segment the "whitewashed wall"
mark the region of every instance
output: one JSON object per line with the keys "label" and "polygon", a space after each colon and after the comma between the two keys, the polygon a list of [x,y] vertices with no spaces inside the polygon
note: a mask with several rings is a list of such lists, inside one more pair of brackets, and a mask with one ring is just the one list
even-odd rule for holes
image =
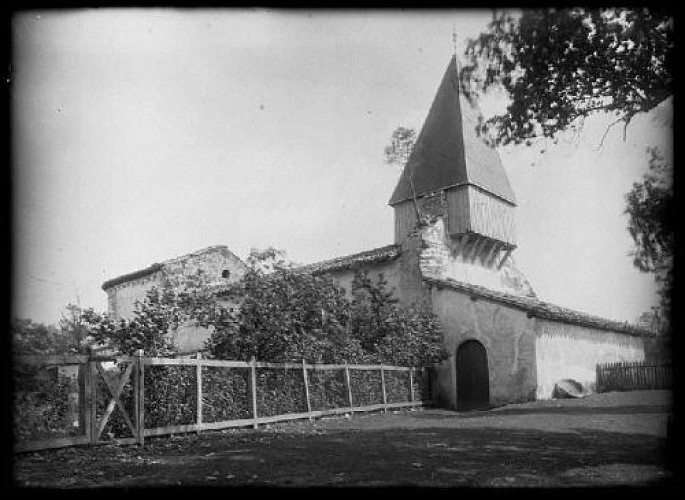
{"label": "whitewashed wall", "polygon": [[536,357],[537,389],[536,399],[551,399],[555,383],[563,379],[572,379],[583,384],[588,391],[594,392],[596,380],[596,364],[623,361],[644,361],[644,342],[641,337],[537,318],[535,327],[536,335],[535,353]]}

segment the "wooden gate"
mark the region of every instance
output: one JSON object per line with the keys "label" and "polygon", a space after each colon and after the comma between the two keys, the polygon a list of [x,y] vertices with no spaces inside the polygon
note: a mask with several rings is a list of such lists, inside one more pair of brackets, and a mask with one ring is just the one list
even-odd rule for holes
{"label": "wooden gate", "polygon": [[484,346],[476,340],[468,340],[459,346],[455,357],[457,381],[457,410],[464,411],[487,408],[489,404],[489,376],[487,354]]}
{"label": "wooden gate", "polygon": [[[103,433],[117,406],[127,427],[131,432],[132,437],[126,438],[119,437],[105,440],[108,442],[122,444],[131,444],[139,441],[140,433],[138,429],[139,423],[135,417],[138,412],[139,397],[138,393],[140,370],[136,369],[139,364],[135,358],[126,356],[104,357],[91,358],[85,375],[90,378],[84,386],[90,389],[86,399],[85,409],[86,413],[85,421],[90,443],[103,442]],[[133,376],[133,418],[122,401],[121,396],[125,386]],[[102,416],[98,419],[97,410],[99,380],[103,381],[106,393],[107,405]],[[118,380],[111,380],[113,378],[103,366],[104,362],[111,362],[126,366]]]}

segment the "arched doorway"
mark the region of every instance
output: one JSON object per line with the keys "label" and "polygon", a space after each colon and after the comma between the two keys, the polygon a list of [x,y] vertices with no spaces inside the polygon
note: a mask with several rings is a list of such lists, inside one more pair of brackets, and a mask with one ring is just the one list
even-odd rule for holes
{"label": "arched doorway", "polygon": [[456,354],[457,398],[457,409],[463,411],[487,408],[489,404],[489,374],[486,349],[478,340],[469,340],[459,345]]}

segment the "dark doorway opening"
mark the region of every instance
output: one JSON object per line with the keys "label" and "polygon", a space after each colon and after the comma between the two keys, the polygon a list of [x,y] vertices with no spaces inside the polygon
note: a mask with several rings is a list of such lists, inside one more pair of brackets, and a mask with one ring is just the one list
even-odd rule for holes
{"label": "dark doorway opening", "polygon": [[457,349],[456,358],[457,392],[457,409],[461,411],[489,408],[489,375],[486,348],[476,340],[468,340],[460,345]]}

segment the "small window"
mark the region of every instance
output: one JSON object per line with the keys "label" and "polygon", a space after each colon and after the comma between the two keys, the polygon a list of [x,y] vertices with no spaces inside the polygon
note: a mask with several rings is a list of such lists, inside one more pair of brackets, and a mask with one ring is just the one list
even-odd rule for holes
{"label": "small window", "polygon": [[230,276],[230,271],[226,269],[224,270],[223,270],[221,274],[222,278],[229,278]]}

